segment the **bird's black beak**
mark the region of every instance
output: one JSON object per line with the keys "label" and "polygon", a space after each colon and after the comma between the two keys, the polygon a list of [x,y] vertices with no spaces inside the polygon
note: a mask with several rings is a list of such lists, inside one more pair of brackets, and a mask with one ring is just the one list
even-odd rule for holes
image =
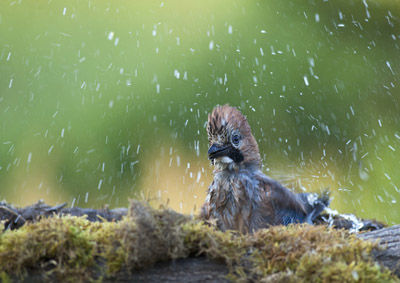
{"label": "bird's black beak", "polygon": [[230,151],[231,147],[228,145],[219,146],[215,144],[212,144],[209,149],[208,152],[208,157],[211,161],[212,160],[216,158],[224,156],[228,156],[228,155]]}

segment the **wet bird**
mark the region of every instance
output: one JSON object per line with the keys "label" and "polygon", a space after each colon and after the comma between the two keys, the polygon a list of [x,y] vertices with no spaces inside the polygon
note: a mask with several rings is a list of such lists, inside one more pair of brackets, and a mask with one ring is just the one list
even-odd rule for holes
{"label": "wet bird", "polygon": [[321,196],[313,193],[305,193],[295,194],[276,181],[263,174],[261,170],[261,161],[257,142],[251,132],[250,127],[244,115],[237,109],[228,105],[216,106],[208,117],[207,131],[209,142],[208,158],[215,167],[213,174],[213,183],[209,186],[205,203],[201,210],[201,218],[207,221],[216,221],[217,226],[222,230],[237,230],[243,233],[251,233],[259,229],[274,225],[287,225],[291,223],[311,223],[329,204],[329,192],[325,191]]}

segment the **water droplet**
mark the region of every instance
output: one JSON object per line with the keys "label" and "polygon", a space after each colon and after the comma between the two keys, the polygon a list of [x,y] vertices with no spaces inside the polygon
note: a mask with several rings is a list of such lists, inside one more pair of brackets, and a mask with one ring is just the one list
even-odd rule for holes
{"label": "water droplet", "polygon": [[112,32],[109,32],[107,39],[108,37],[108,40],[112,40],[114,36],[114,32],[110,31]]}
{"label": "water droplet", "polygon": [[211,40],[209,43],[209,49],[212,50],[214,49],[214,41]]}
{"label": "water droplet", "polygon": [[305,85],[308,86],[309,86],[309,82],[307,76],[305,76],[303,77]]}

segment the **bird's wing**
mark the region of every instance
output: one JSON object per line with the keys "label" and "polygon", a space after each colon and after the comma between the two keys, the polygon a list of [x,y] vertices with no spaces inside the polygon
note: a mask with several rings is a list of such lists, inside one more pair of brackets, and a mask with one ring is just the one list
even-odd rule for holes
{"label": "bird's wing", "polygon": [[291,223],[300,223],[307,222],[307,213],[304,206],[302,201],[293,193],[288,189],[283,186],[278,182],[264,175],[262,178],[262,187],[264,190],[267,198],[270,202],[273,207],[275,214],[275,225],[284,224],[282,225],[287,225]]}

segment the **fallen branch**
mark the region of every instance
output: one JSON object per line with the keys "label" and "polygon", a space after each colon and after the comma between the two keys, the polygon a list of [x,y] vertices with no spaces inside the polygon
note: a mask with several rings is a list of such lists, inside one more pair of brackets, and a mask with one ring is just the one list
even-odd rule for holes
{"label": "fallen branch", "polygon": [[123,216],[127,215],[127,208],[119,208],[110,210],[106,207],[100,210],[76,207],[70,208],[66,207],[67,203],[59,204],[61,205],[52,206],[48,205],[42,201],[38,201],[37,203],[32,205],[21,208],[14,207],[13,205],[5,202],[0,202],[0,220],[6,221],[5,226],[6,230],[10,229],[12,230],[17,229],[24,225],[27,222],[35,222],[44,217],[50,217],[56,214],[76,216],[82,216],[86,215],[87,219],[92,222],[101,221],[117,221],[121,220]]}

